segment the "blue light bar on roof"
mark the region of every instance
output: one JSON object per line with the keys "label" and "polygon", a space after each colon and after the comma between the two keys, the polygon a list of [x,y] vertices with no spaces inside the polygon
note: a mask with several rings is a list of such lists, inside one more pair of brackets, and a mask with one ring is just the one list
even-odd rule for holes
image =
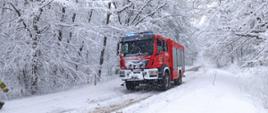
{"label": "blue light bar on roof", "polygon": [[131,32],[127,33],[128,38],[129,37],[134,36],[137,34],[133,32]]}
{"label": "blue light bar on roof", "polygon": [[152,39],[154,34],[153,32],[149,31],[147,32],[141,32],[137,33],[133,32],[130,32],[126,34],[128,36],[122,37],[122,42],[133,41],[137,40]]}
{"label": "blue light bar on roof", "polygon": [[155,34],[151,31],[144,31],[146,32],[141,32],[138,34],[145,34],[150,35]]}

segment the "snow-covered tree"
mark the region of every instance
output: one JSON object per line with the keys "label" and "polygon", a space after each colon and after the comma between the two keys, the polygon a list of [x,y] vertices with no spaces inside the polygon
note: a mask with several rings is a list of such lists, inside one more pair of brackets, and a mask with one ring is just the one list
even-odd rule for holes
{"label": "snow-covered tree", "polygon": [[[267,45],[267,19],[268,15],[267,2],[258,0],[238,0],[234,1],[222,1],[218,3],[211,13],[206,15],[208,19],[209,24],[205,28],[201,30],[197,33],[202,43],[206,44],[205,48],[204,48],[206,56],[211,58],[220,66],[228,65],[232,63],[237,63],[242,66],[263,65],[267,65],[267,47],[264,45]],[[240,5],[233,5],[238,4]]]}

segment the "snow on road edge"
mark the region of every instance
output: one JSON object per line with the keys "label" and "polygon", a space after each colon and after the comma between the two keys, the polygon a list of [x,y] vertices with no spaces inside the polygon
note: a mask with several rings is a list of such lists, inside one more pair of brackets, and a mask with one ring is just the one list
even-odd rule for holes
{"label": "snow on road edge", "polygon": [[167,91],[157,95],[155,95],[148,99],[139,103],[133,105],[129,107],[119,110],[116,112],[131,113],[176,113],[180,112],[185,113],[265,113],[267,112],[260,103],[255,101],[250,95],[242,90],[239,83],[239,77],[229,72],[218,69],[210,68],[203,68],[197,72],[188,72],[184,84],[180,86]]}

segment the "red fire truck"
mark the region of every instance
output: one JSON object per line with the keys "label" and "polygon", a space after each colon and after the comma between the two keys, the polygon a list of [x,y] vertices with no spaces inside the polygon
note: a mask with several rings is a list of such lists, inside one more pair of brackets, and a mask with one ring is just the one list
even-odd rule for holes
{"label": "red fire truck", "polygon": [[120,77],[125,83],[127,90],[133,90],[141,84],[151,84],[157,86],[163,90],[166,90],[170,88],[172,81],[176,85],[180,85],[182,82],[182,77],[184,77],[185,68],[184,53],[184,46],[176,42],[169,38],[167,38],[159,34],[155,34],[152,32],[143,32],[139,33],[129,33],[126,37],[122,37],[120,44]]}

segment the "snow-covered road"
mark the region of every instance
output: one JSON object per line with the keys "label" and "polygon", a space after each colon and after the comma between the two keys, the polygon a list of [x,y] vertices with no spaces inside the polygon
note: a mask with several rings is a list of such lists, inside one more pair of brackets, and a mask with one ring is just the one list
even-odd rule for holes
{"label": "snow-covered road", "polygon": [[37,96],[7,101],[4,107],[0,113],[82,113],[95,112],[93,113],[109,112],[117,110],[127,106],[123,103],[129,104],[129,105],[147,98],[155,94],[160,93],[156,91],[141,91],[133,92],[127,91],[124,87],[120,86],[121,80],[116,79],[105,83],[100,84],[96,86],[87,86],[80,88],[72,90],[51,94],[41,96]]}
{"label": "snow-covered road", "polygon": [[260,103],[254,99],[240,88],[239,83],[239,77],[228,72],[222,70],[210,68],[202,68],[196,72],[187,72],[184,82],[181,86],[175,87],[165,92],[142,90],[133,92],[127,91],[124,87],[120,86],[121,81],[118,79],[94,86],[87,86],[80,88],[63,92],[45,95],[13,100],[7,102],[1,113],[107,113],[112,112],[135,113],[265,113],[267,112]]}
{"label": "snow-covered road", "polygon": [[267,113],[267,112],[262,105],[241,89],[239,82],[239,77],[229,72],[217,69],[209,68],[203,68],[196,72],[188,72],[184,81],[186,81],[181,86],[174,88],[170,90],[157,95],[152,96],[146,100],[132,106],[119,110],[120,112],[133,113]]}

